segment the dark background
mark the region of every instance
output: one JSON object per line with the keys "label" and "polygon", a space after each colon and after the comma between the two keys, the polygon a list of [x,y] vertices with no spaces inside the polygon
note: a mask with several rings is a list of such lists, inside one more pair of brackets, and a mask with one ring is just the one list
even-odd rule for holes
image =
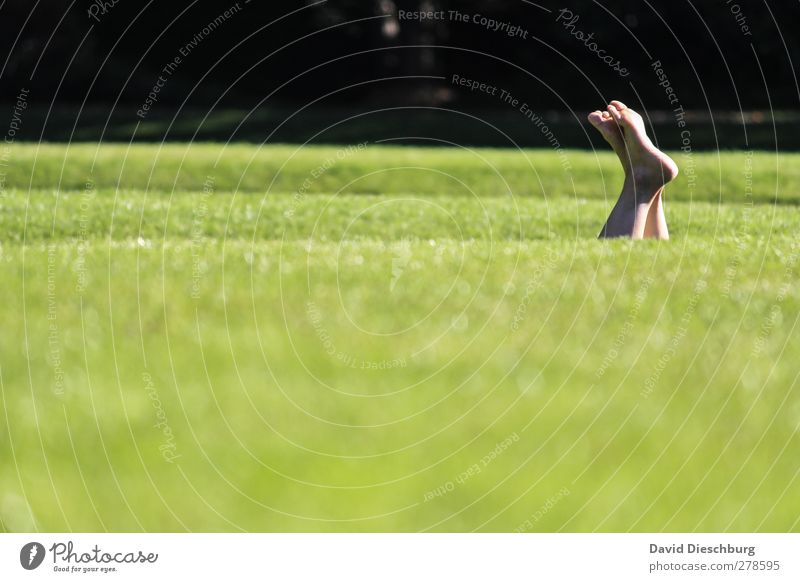
{"label": "dark background", "polygon": [[[320,3],[281,0],[238,2],[239,9],[205,36],[202,30],[236,2],[201,0],[192,2],[119,0],[115,2],[7,0],[0,4],[0,42],[4,59],[0,80],[0,96],[9,120],[19,90],[28,89],[26,118],[18,140],[225,139],[255,141],[359,141],[404,130],[469,144],[508,145],[508,136],[522,145],[543,145],[528,125],[521,129],[519,111],[498,99],[455,86],[449,81],[454,73],[506,89],[557,128],[563,145],[588,146],[577,120],[614,97],[652,113],[655,124],[674,125],[669,102],[649,64],[660,59],[682,107],[693,112],[689,119],[708,147],[800,148],[795,111],[800,105],[796,66],[800,61],[800,1],[708,0],[663,2],[626,0],[542,2],[519,0],[454,1],[438,0],[332,0]],[[455,10],[468,15],[478,14],[527,29],[527,40],[493,31],[472,22],[398,20],[398,10]],[[631,71],[624,79],[555,21],[561,7],[581,17],[574,28],[593,34],[597,44]],[[169,77],[145,120],[136,115],[165,67],[197,35],[204,36]],[[665,146],[679,145],[679,131],[664,135]],[[464,122],[464,113],[478,116],[488,123]],[[740,24],[746,24],[753,35],[743,34]]]}

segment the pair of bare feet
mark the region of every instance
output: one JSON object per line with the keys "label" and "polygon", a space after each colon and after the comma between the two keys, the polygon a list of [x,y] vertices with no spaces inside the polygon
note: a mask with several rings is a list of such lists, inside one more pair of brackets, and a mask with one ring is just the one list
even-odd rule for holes
{"label": "pair of bare feet", "polygon": [[678,175],[678,168],[674,161],[655,146],[647,135],[643,117],[619,101],[611,101],[605,111],[593,111],[587,119],[601,134],[618,156],[624,170],[625,176],[622,192],[600,234],[600,238],[629,237],[633,239],[654,238],[665,240],[669,238],[662,198],[664,186]]}

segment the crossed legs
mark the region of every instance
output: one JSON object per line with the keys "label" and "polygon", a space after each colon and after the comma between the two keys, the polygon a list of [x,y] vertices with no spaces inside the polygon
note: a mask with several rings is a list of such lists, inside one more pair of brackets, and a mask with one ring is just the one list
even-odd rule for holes
{"label": "crossed legs", "polygon": [[629,237],[633,239],[654,238],[665,240],[669,238],[662,198],[664,186],[678,175],[678,167],[671,158],[656,148],[647,135],[642,116],[618,101],[612,101],[605,111],[595,111],[589,115],[589,121],[603,136],[618,156],[625,174],[625,178],[621,194],[600,234],[600,238]]}

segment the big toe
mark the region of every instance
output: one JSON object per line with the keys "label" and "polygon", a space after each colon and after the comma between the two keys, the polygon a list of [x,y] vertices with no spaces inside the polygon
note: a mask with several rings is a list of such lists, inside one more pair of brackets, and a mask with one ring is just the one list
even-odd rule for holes
{"label": "big toe", "polygon": [[621,111],[628,109],[626,105],[625,104],[621,102],[616,100],[613,100],[609,103],[612,105],[617,109]]}
{"label": "big toe", "polygon": [[607,112],[611,115],[612,119],[616,120],[618,122],[622,122],[622,115],[619,109],[615,108],[617,107],[610,103],[607,107]]}
{"label": "big toe", "polygon": [[620,124],[627,127],[631,127],[640,130],[644,130],[644,121],[641,115],[635,111],[631,109],[626,109],[621,112],[621,117]]}
{"label": "big toe", "polygon": [[603,122],[603,117],[602,112],[598,111],[594,111],[588,115],[588,121],[595,127],[600,127]]}

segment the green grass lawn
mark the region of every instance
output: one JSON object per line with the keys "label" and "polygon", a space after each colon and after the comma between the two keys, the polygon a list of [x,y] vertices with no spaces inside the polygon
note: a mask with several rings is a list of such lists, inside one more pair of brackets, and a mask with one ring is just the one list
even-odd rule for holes
{"label": "green grass lawn", "polygon": [[0,322],[0,528],[5,530],[154,531],[800,531],[800,415],[798,310],[800,155],[675,153],[684,174],[667,192],[671,242],[597,241],[595,237],[618,193],[621,177],[607,152],[405,149],[375,145],[348,151],[331,147],[183,145],[14,145],[0,174]]}

